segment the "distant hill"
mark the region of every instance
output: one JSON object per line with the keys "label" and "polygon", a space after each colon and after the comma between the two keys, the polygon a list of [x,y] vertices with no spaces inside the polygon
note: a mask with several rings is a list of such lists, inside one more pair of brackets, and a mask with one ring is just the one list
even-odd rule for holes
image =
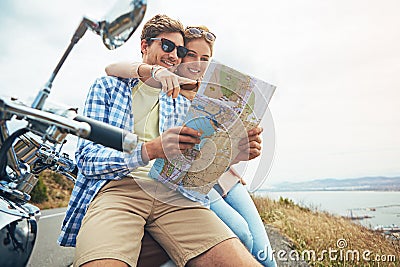
{"label": "distant hill", "polygon": [[365,190],[384,191],[400,191],[400,177],[360,177],[362,178],[339,179],[321,179],[302,182],[286,182],[275,184],[268,188],[264,188],[264,190],[275,191],[319,191],[323,190],[330,191],[344,191],[359,190],[367,191]]}

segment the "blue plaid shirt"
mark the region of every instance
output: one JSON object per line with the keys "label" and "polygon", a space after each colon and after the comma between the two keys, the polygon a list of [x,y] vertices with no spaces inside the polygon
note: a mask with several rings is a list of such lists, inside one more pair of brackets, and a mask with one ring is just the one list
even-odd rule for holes
{"label": "blue plaid shirt", "polygon": [[[84,139],[79,139],[76,154],[76,160],[79,171],[75,185],[71,196],[63,223],[60,235],[58,239],[58,243],[63,246],[75,246],[76,242],[76,237],[81,226],[82,220],[90,203],[98,192],[105,184],[109,180],[118,180],[123,178],[133,170],[140,166],[145,166],[149,162],[143,162],[141,155],[141,151],[143,143],[138,143],[137,148],[130,154],[111,149]],[[138,85],[138,79],[123,79],[108,76],[97,79],[91,87],[85,103],[83,115],[112,125],[131,132],[134,132],[134,120],[132,110],[132,92],[131,88]],[[159,132],[161,133],[171,127],[182,124],[190,104],[189,100],[180,95],[175,99],[170,98],[164,93],[160,93],[159,100],[160,105],[159,124]]]}

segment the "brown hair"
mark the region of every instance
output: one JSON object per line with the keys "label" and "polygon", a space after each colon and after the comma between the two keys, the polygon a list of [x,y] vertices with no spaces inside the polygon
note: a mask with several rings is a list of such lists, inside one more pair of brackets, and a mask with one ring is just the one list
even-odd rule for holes
{"label": "brown hair", "polygon": [[202,38],[203,39],[207,42],[209,46],[211,51],[211,56],[213,53],[213,49],[214,41],[210,41],[210,40],[206,38],[204,34],[201,34],[201,36],[195,35],[189,32],[190,27],[191,28],[196,28],[205,32],[208,32],[215,36],[214,34],[210,32],[210,31],[207,26],[201,25],[199,26],[189,26],[185,28],[185,32],[184,39],[185,45],[191,41]]}
{"label": "brown hair", "polygon": [[179,21],[171,18],[165,15],[161,15],[160,14],[156,15],[144,24],[141,36],[142,41],[144,39],[154,38],[161,34],[166,32],[169,33],[177,32],[181,33],[181,34],[183,38],[185,37],[183,24]]}

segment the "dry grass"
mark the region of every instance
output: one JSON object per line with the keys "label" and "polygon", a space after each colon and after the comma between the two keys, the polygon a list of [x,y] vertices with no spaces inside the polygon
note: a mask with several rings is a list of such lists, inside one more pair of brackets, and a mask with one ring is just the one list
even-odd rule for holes
{"label": "dry grass", "polygon": [[57,173],[50,171],[46,170],[39,175],[42,177],[43,181],[47,188],[47,194],[48,200],[40,203],[33,203],[41,209],[48,209],[52,208],[67,207],[68,203],[72,189],[74,185],[72,181],[69,180],[63,176]]}
{"label": "dry grass", "polygon": [[[301,207],[295,204],[290,200],[281,198],[278,202],[270,199],[262,197],[253,197],[255,203],[264,222],[267,224],[279,229],[280,232],[291,240],[299,255],[308,250],[315,251],[316,257],[307,261],[313,266],[400,266],[400,240],[395,241],[355,223],[348,219],[322,212]],[[346,240],[347,246],[342,248],[343,245],[337,242],[342,239]],[[372,253],[364,255],[368,260],[363,259],[363,251],[369,251]],[[394,258],[388,255],[394,255],[396,262],[387,263]],[[374,261],[376,256],[380,257],[380,262]],[[331,261],[328,253],[331,249],[332,260]],[[359,262],[357,260],[357,251],[359,254]],[[306,261],[309,258],[306,252]],[[386,262],[383,262],[384,257],[386,257]],[[328,251],[323,254],[323,250]]]}

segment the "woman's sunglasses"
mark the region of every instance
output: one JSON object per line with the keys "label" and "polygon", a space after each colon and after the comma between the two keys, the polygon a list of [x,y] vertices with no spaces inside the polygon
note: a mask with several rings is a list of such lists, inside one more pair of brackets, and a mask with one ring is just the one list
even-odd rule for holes
{"label": "woman's sunglasses", "polygon": [[206,31],[203,30],[198,28],[192,27],[190,27],[186,29],[186,31],[193,35],[197,37],[201,37],[203,34],[207,41],[214,42],[216,38],[216,37],[213,33]]}
{"label": "woman's sunglasses", "polygon": [[161,47],[163,51],[168,53],[172,52],[176,47],[177,51],[177,56],[180,58],[184,58],[188,52],[188,50],[186,47],[182,46],[176,46],[176,44],[170,40],[163,38],[149,38],[146,40],[151,41],[157,40],[161,41]]}

